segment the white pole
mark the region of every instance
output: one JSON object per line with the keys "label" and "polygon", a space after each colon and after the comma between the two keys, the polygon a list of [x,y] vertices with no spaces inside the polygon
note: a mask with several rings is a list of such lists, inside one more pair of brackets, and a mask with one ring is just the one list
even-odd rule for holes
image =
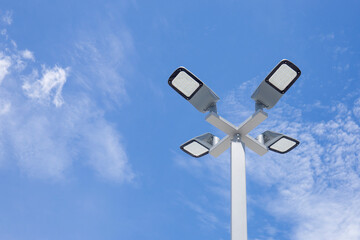
{"label": "white pole", "polygon": [[231,205],[231,240],[247,240],[247,222],[246,189],[246,182],[245,159],[245,154],[244,145],[240,139],[240,135],[237,134],[231,141]]}

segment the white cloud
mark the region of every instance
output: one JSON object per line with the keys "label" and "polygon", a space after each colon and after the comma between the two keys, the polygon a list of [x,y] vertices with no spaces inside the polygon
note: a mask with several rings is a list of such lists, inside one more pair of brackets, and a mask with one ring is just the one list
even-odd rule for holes
{"label": "white cloud", "polygon": [[33,61],[35,60],[34,56],[32,52],[26,49],[20,52],[22,57],[25,59],[29,59]]}
{"label": "white cloud", "polygon": [[120,182],[127,181],[131,181],[134,177],[134,175],[128,164],[128,158],[124,148],[120,141],[120,137],[113,128],[103,121],[100,121],[94,125],[96,126],[89,126],[89,131],[84,131],[85,137],[86,151],[90,152],[89,156],[89,161],[90,165],[94,168],[101,177],[111,180]]}
{"label": "white cloud", "polygon": [[339,54],[343,54],[348,51],[348,47],[344,47],[338,46],[336,47],[335,48],[334,52],[337,56]]}
{"label": "white cloud", "polygon": [[343,72],[349,70],[350,66],[350,64],[346,64],[342,65],[339,64],[339,65],[333,67],[333,69],[337,70],[339,72]]}
{"label": "white cloud", "polygon": [[[71,165],[72,157],[67,150],[66,138],[61,136],[61,131],[66,130],[61,127],[62,123],[56,122],[54,117],[50,117],[43,113],[39,112],[37,114],[25,113],[19,113],[15,110],[13,114],[22,114],[26,119],[17,118],[13,116],[10,118],[13,122],[10,129],[5,132],[11,134],[11,140],[12,146],[18,165],[23,172],[32,177],[50,179],[63,179],[65,175],[65,170]],[[26,110],[20,107],[21,110]]]}
{"label": "white cloud", "polygon": [[184,201],[185,204],[191,209],[196,212],[199,220],[203,225],[204,226],[208,228],[215,229],[218,224],[219,226],[219,221],[217,217],[213,213],[206,210],[200,205],[189,201]]}
{"label": "white cloud", "polygon": [[314,36],[310,37],[310,39],[316,39],[321,41],[325,41],[332,40],[335,38],[335,34],[333,33],[330,33],[326,34],[321,34]]}
{"label": "white cloud", "polygon": [[[119,134],[116,129],[104,120],[103,113],[93,105],[87,97],[72,97],[69,103],[60,108],[54,108],[23,99],[12,98],[13,103],[2,116],[0,120],[0,145],[7,145],[0,154],[0,163],[13,158],[21,171],[30,177],[60,181],[65,181],[72,174],[74,162],[94,170],[101,178],[119,183],[131,182],[135,176],[128,161],[127,155]],[[7,107],[8,102],[4,102],[0,107]]]}
{"label": "white cloud", "polygon": [[359,98],[355,101],[354,105],[353,112],[356,117],[360,119],[360,98]]}
{"label": "white cloud", "polygon": [[43,66],[43,71],[41,79],[36,80],[35,82],[31,83],[27,81],[23,84],[22,88],[23,88],[27,96],[33,99],[42,100],[48,100],[53,94],[53,102],[56,107],[60,107],[64,102],[61,93],[63,87],[66,81],[67,75],[69,71],[69,68],[63,68],[56,66],[50,69]]}
{"label": "white cloud", "polygon": [[[294,151],[286,155],[280,156],[274,153],[269,153],[261,158],[251,153],[248,162],[248,171],[253,178],[267,186],[275,187],[277,191],[270,198],[270,205],[260,200],[259,204],[264,204],[267,210],[275,216],[289,220],[295,224],[292,239],[360,239],[360,228],[353,228],[359,225],[359,214],[348,209],[360,209],[360,204],[357,200],[359,196],[355,193],[360,189],[360,178],[357,172],[360,166],[358,162],[360,145],[360,135],[359,126],[351,116],[351,111],[344,104],[340,104],[333,109],[335,115],[333,119],[320,122],[306,122],[300,117],[296,118],[287,116],[283,117],[275,113],[271,114],[273,119],[263,126],[261,130],[272,129],[300,138],[301,145]],[[284,112],[294,113],[294,108],[283,104]]]}
{"label": "white cloud", "polygon": [[4,55],[4,53],[0,52],[0,84],[1,84],[6,75],[9,73],[9,69],[11,65],[11,58],[8,56]]}
{"label": "white cloud", "polygon": [[[123,70],[131,68],[128,64],[129,62],[128,56],[132,54],[133,48],[131,36],[124,28],[121,33],[115,35],[112,30],[110,30],[100,38],[98,33],[94,34],[94,36],[82,36],[76,44],[73,52],[74,56],[74,69],[79,68],[86,68],[86,71],[81,72],[74,70],[76,75],[78,76],[76,80],[93,95],[98,95],[105,106],[109,107],[110,106],[122,105],[128,98],[125,85],[126,85],[123,75],[125,71]],[[93,78],[99,79],[96,81],[91,81],[91,85],[88,79],[95,79]]]}
{"label": "white cloud", "polygon": [[[211,202],[206,196],[209,194],[202,194],[199,196],[192,195],[190,200],[181,195],[180,198],[181,203],[188,207],[191,210],[195,212],[201,226],[208,229],[215,229],[219,228],[224,229],[229,233],[229,219],[230,215],[228,215],[230,207],[230,191],[228,188],[230,179],[229,177],[230,157],[227,152],[215,159],[206,155],[200,159],[183,157],[177,154],[175,158],[175,163],[200,179],[205,179],[211,182],[211,185],[206,187],[206,191],[207,191],[216,196],[217,201]],[[226,215],[227,218],[225,222],[221,218],[222,215]]]}
{"label": "white cloud", "polygon": [[3,14],[2,19],[3,23],[8,24],[6,25],[11,25],[13,20],[12,17],[12,12],[10,11],[6,11],[4,15]]}
{"label": "white cloud", "polygon": [[[285,198],[281,200],[279,199],[271,204],[274,214],[282,216],[288,219],[292,219],[297,221],[292,239],[308,239],[312,240],[331,239],[345,239],[354,240],[359,239],[360,235],[360,213],[358,199],[360,195],[356,194],[346,195],[348,194],[339,195],[340,192],[335,192],[333,193],[309,194],[301,198],[293,199]],[[277,204],[283,204],[281,207]]]}
{"label": "white cloud", "polygon": [[6,114],[10,111],[11,107],[11,103],[8,101],[0,99],[0,115],[2,115]]}
{"label": "white cloud", "polygon": [[[16,42],[11,39],[6,38],[3,44],[6,48],[6,54],[0,51],[0,80],[9,79],[0,89],[0,162],[16,166],[27,176],[43,179],[59,181],[66,181],[74,171],[74,162],[78,162],[77,166],[82,166],[92,169],[101,178],[119,183],[130,182],[134,179],[135,175],[129,163],[125,148],[121,140],[121,135],[113,125],[104,118],[104,110],[100,108],[98,102],[99,96],[93,96],[99,90],[92,92],[78,82],[86,82],[90,86],[97,85],[98,82],[106,81],[106,76],[92,76],[88,74],[89,65],[79,63],[82,59],[78,58],[74,59],[76,68],[72,77],[72,85],[77,90],[72,92],[69,90],[64,92],[63,88],[68,81],[69,75],[69,69],[58,66],[50,67],[43,66],[40,74],[36,68],[37,64],[32,52],[28,50],[18,50]],[[114,69],[118,69],[119,65],[113,64],[112,68],[108,67],[107,71],[117,73],[113,80],[119,75]],[[91,54],[85,51],[80,55],[84,59],[89,59]],[[126,93],[124,88],[117,92],[119,98]],[[108,45],[104,45],[104,51],[112,51]],[[62,95],[66,93],[66,103],[65,105]],[[101,98],[105,99],[108,97],[105,93]],[[97,68],[94,63],[91,68]],[[27,75],[23,72],[32,72]],[[55,105],[45,104],[51,102]],[[117,89],[114,84],[113,89]]]}

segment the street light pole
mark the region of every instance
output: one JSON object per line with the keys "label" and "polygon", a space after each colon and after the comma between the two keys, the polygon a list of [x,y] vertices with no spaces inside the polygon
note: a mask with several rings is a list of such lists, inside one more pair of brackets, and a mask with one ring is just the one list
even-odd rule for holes
{"label": "street light pole", "polygon": [[300,76],[301,72],[298,67],[288,60],[282,60],[260,84],[251,97],[255,102],[255,112],[250,117],[237,127],[222,117],[218,115],[216,105],[219,98],[216,94],[197,77],[184,67],[179,67],[170,77],[168,81],[169,85],[177,92],[188,101],[199,111],[203,113],[209,112],[205,119],[209,123],[226,134],[221,140],[217,137],[210,133],[205,133],[186,142],[179,147],[186,153],[194,157],[201,157],[209,153],[209,154],[216,158],[230,147],[231,151],[230,174],[231,172],[231,240],[247,240],[247,215],[246,192],[246,173],[245,146],[262,157],[269,150],[282,154],[287,153],[299,145],[299,141],[283,134],[272,131],[266,131],[254,138],[248,134],[268,117],[267,113],[263,111],[264,108],[271,109]]}
{"label": "street light pole", "polygon": [[235,134],[231,142],[231,160],[230,164],[231,180],[231,240],[247,240],[247,212],[246,189],[246,167],[245,154],[244,143],[241,142],[241,138],[239,134]]}

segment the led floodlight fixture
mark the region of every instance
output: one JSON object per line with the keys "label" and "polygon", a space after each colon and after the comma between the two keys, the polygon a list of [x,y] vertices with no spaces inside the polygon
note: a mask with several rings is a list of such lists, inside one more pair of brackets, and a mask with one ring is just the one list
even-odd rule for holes
{"label": "led floodlight fixture", "polygon": [[253,99],[257,102],[261,104],[268,109],[271,109],[278,101],[282,96],[294,83],[298,79],[301,74],[301,72],[297,66],[288,60],[282,60],[270,73],[263,81],[255,91],[251,97]]}
{"label": "led floodlight fixture", "polygon": [[206,134],[201,135],[192,139],[188,141],[179,147],[184,151],[184,152],[194,157],[200,157],[205,155],[209,153],[209,151],[212,147],[214,145],[219,141],[219,138],[210,133],[206,133]]}
{"label": "led floodlight fixture", "polygon": [[268,147],[269,150],[283,154],[288,152],[295,148],[295,147],[299,145],[299,141],[297,140],[282,134],[271,131],[266,131],[257,138],[259,139],[263,139],[264,144]]}
{"label": "led floodlight fixture", "polygon": [[216,103],[220,98],[208,87],[204,83],[188,70],[184,67],[180,67],[174,71],[174,72],[170,77],[168,81],[169,85],[183,97],[187,100],[198,110],[203,113],[207,112],[207,111],[216,109]]}

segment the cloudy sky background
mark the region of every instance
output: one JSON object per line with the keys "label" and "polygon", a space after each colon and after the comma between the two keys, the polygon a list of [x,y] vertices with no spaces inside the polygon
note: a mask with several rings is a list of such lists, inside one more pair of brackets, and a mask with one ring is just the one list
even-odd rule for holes
{"label": "cloudy sky background", "polygon": [[200,113],[167,85],[168,76],[179,66],[186,66],[217,93],[221,99],[218,105],[219,114],[238,125],[252,113],[254,105],[250,97],[257,86],[280,60],[286,58],[294,62],[303,71],[300,78],[274,108],[268,111],[269,118],[250,134],[254,136],[269,129],[287,134],[300,140],[301,145],[289,154],[281,155],[270,152],[261,158],[247,149],[248,231],[249,239],[315,239],[360,239],[360,83],[360,41],[359,1],[321,3],[310,1],[181,1],[101,1],[13,1],[1,0],[0,9],[0,239],[230,239],[230,206],[229,151],[216,158],[209,156],[194,160],[179,150],[179,144],[208,131],[222,137],[222,133],[204,121],[205,115]]}

